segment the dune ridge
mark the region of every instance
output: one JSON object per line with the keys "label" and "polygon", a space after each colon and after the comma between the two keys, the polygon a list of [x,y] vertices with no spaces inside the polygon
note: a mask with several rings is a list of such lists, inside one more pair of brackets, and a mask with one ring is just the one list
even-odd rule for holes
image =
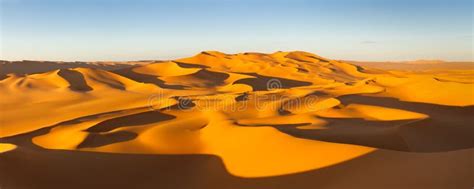
{"label": "dune ridge", "polygon": [[[191,57],[167,61],[153,61],[125,66],[97,67],[74,66],[50,70],[37,68],[38,73],[27,73],[9,69],[0,73],[5,75],[0,81],[0,127],[0,163],[14,161],[9,155],[15,156],[19,153],[41,156],[52,153],[81,154],[81,158],[89,158],[87,154],[106,153],[107,158],[116,158],[124,154],[139,157],[152,154],[158,157],[169,155],[191,155],[217,157],[228,174],[241,179],[280,178],[294,178],[288,175],[311,174],[320,170],[328,170],[360,161],[375,154],[379,157],[394,157],[386,163],[408,161],[413,158],[420,163],[427,159],[441,164],[452,159],[463,159],[474,147],[474,131],[472,126],[474,109],[474,78],[472,69],[435,71],[396,70],[367,67],[330,59],[302,51],[266,53],[248,53],[228,54],[216,51],[205,51]],[[460,182],[458,177],[446,177],[448,183]],[[472,170],[462,172],[462,178],[472,175]],[[377,176],[385,179],[392,174],[382,174]],[[310,182],[312,177],[308,175],[304,182]],[[449,175],[449,170],[443,170],[442,175]],[[427,185],[411,183],[414,187]],[[193,178],[184,176],[185,181]],[[48,161],[42,157],[39,161]],[[464,160],[463,165],[469,169]]]}

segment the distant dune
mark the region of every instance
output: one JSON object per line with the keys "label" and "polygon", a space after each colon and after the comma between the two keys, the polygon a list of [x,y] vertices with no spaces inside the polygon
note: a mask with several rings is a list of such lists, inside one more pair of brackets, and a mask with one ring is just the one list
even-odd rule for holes
{"label": "distant dune", "polygon": [[289,52],[228,54],[216,51],[205,51],[191,57],[168,61],[106,62],[40,62],[34,61],[0,62],[0,184],[1,188],[200,188],[432,188],[469,188],[473,187],[474,119],[474,67],[472,63],[459,63],[439,61],[387,62],[369,62],[337,61],[300,51]]}
{"label": "distant dune", "polygon": [[440,60],[420,60],[412,61],[390,62],[377,62],[363,61],[359,61],[341,60],[344,62],[350,63],[356,65],[374,68],[389,70],[395,70],[416,71],[439,70],[462,70],[466,69],[470,70],[474,69],[474,62],[451,62]]}
{"label": "distant dune", "polygon": [[152,63],[155,61],[146,61],[124,62],[66,62],[44,61],[35,61],[31,60],[15,61],[10,61],[0,60],[0,75],[5,75],[9,73],[22,74],[29,74],[40,73],[54,70],[58,69],[77,68],[93,68],[107,70],[112,70],[122,68],[130,67],[134,65]]}
{"label": "distant dune", "polygon": [[448,62],[441,60],[416,60],[414,61],[409,61],[403,62],[401,63],[416,64],[439,64],[448,63]]}

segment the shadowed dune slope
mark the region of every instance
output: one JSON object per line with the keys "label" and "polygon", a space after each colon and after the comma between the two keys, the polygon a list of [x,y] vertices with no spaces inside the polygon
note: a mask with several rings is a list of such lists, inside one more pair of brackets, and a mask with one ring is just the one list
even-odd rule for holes
{"label": "shadowed dune slope", "polygon": [[0,186],[8,188],[225,188],[472,188],[473,169],[472,165],[474,142],[474,72],[472,68],[420,70],[386,69],[374,68],[329,59],[307,52],[277,52],[269,54],[254,52],[231,54],[214,51],[204,51],[194,56],[170,61],[159,61],[112,63],[1,62],[0,68]]}

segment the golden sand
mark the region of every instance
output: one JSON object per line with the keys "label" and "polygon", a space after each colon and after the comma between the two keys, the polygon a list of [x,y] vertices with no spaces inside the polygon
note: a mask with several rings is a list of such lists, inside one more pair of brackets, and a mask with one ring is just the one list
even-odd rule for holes
{"label": "golden sand", "polygon": [[[206,51],[191,57],[170,61],[136,65],[108,71],[90,68],[72,68],[25,75],[8,74],[0,82],[0,137],[8,141],[20,136],[31,134],[32,144],[47,149],[125,154],[198,154],[219,156],[229,174],[249,178],[285,175],[315,170],[340,164],[376,152],[380,154],[393,154],[402,159],[412,158],[411,152],[430,152],[435,155],[473,148],[472,106],[474,102],[474,83],[472,70],[454,70],[417,72],[384,70],[358,66],[324,58],[305,52],[277,52],[272,54],[254,53],[228,54],[212,51]],[[1,143],[0,152],[11,151],[16,145]],[[41,128],[50,128],[35,135]]]}

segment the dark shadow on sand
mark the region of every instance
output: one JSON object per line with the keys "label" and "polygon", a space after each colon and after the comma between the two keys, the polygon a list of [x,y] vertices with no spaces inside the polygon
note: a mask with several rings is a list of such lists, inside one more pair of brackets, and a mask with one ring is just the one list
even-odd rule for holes
{"label": "dark shadow on sand", "polygon": [[338,97],[342,104],[346,105],[354,103],[393,108],[426,114],[428,118],[417,120],[375,121],[367,120],[356,118],[329,118],[317,117],[328,122],[324,129],[299,129],[298,125],[294,126],[277,126],[269,124],[266,126],[272,126],[284,133],[301,138],[341,143],[353,144],[400,151],[419,152],[441,152],[465,149],[474,148],[474,106],[459,107],[415,102],[408,102],[399,100],[394,98],[357,95],[347,95]]}

